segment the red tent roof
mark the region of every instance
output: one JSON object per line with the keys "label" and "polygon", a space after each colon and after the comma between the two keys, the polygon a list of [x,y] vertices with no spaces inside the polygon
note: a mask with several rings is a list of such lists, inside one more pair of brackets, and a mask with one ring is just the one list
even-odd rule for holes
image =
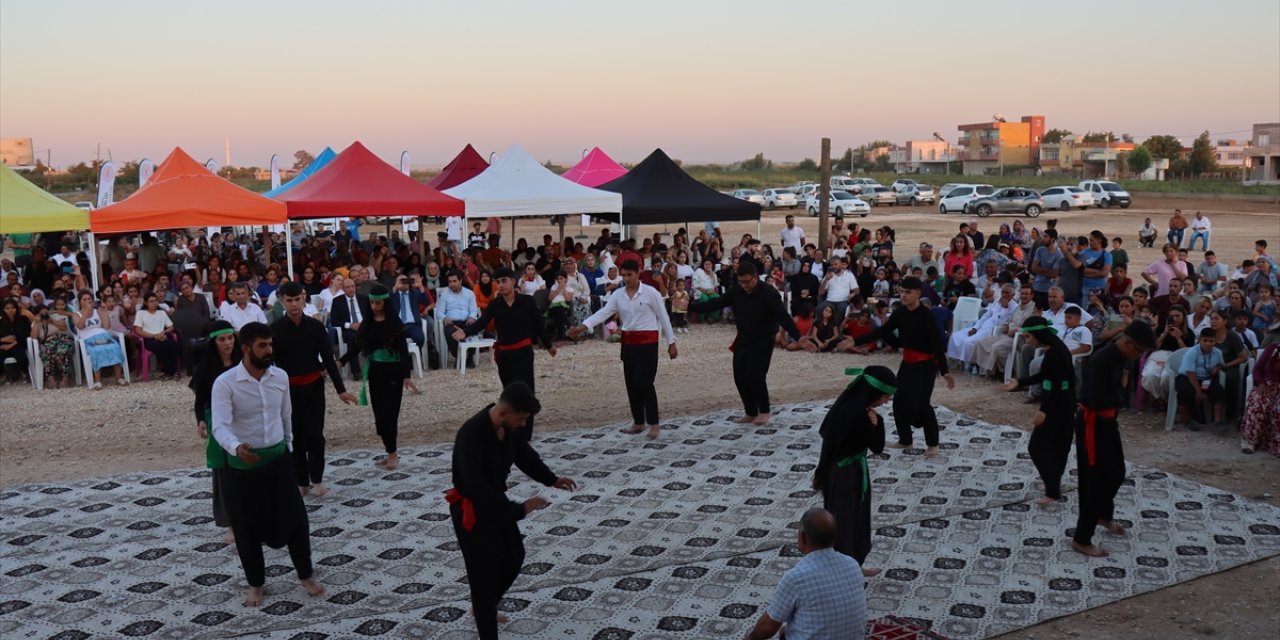
{"label": "red tent roof", "polygon": [[566,179],[584,186],[593,188],[616,179],[626,174],[627,170],[617,163],[598,147],[594,147],[581,161],[562,175]]}
{"label": "red tent roof", "polygon": [[456,186],[471,179],[488,168],[489,164],[469,143],[450,163],[445,166],[443,171],[425,184],[435,189],[444,190]]}
{"label": "red tent roof", "polygon": [[376,156],[358,141],[343,151],[326,166],[298,186],[276,197],[287,205],[289,218],[339,217],[375,215],[398,216],[463,216],[464,201],[446,195],[405,175]]}
{"label": "red tent roof", "polygon": [[121,202],[90,212],[90,229],[96,233],[124,233],[182,227],[275,225],[286,223],[285,206],[234,184],[208,171],[204,165],[194,160],[180,148],[175,148],[161,164],[143,187]]}

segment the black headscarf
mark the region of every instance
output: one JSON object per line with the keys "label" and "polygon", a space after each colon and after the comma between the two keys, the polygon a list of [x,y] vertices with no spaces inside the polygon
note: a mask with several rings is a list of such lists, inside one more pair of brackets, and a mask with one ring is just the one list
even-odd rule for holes
{"label": "black headscarf", "polygon": [[887,393],[867,379],[874,378],[879,386],[897,387],[896,375],[885,366],[871,366],[864,369],[859,377],[842,392],[826,415],[818,433],[823,437],[823,444],[813,483],[814,489],[821,489],[828,471],[838,457],[844,454],[846,438],[850,437],[856,428],[867,420],[866,409],[871,402]]}

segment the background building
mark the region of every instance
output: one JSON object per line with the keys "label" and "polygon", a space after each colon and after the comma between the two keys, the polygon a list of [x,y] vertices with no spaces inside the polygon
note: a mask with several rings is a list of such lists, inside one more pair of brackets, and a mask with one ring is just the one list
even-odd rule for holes
{"label": "background building", "polygon": [[1083,142],[1083,136],[1071,135],[1063,137],[1060,143],[1041,143],[1038,152],[1038,163],[1041,171],[1047,174],[1060,173],[1083,179],[1087,178],[1116,177],[1121,166],[1117,164],[1124,156],[1135,148],[1135,143],[1118,141],[1104,142]]}
{"label": "background building", "polygon": [[890,161],[893,165],[894,171],[898,173],[944,174],[950,170],[953,162],[955,168],[959,168],[957,151],[948,141],[930,140],[909,140],[903,145],[890,152]]}
{"label": "background building", "polygon": [[1019,122],[1010,122],[997,115],[992,121],[959,125],[958,129],[961,133],[958,143],[960,157],[963,166],[962,173],[969,175],[980,175],[991,171],[1035,166],[1039,161],[1041,144],[1045,131],[1045,118],[1041,115],[1023,116]]}
{"label": "background building", "polygon": [[1250,147],[1247,151],[1248,176],[1250,180],[1269,182],[1280,182],[1280,122],[1254,124]]}

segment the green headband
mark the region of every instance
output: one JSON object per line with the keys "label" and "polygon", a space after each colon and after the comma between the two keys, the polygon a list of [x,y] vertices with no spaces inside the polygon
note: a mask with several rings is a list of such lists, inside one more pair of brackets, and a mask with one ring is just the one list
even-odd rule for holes
{"label": "green headband", "polygon": [[864,369],[860,368],[847,368],[844,375],[850,375],[855,376],[854,380],[849,384],[851,385],[856,383],[858,379],[865,379],[871,386],[888,395],[895,395],[897,388],[886,383],[870,375],[865,374]]}
{"label": "green headband", "polygon": [[386,300],[389,296],[389,294],[369,294],[367,298],[371,301],[382,301]]}
{"label": "green headband", "polygon": [[1055,335],[1058,335],[1058,330],[1051,325],[1038,325],[1040,326],[1030,327],[1024,326],[1019,329],[1020,332],[1027,333],[1038,331],[1047,331]]}
{"label": "green headband", "polygon": [[212,340],[222,335],[230,334],[234,334],[235,332],[234,328],[225,328],[216,330],[208,334],[208,339]]}

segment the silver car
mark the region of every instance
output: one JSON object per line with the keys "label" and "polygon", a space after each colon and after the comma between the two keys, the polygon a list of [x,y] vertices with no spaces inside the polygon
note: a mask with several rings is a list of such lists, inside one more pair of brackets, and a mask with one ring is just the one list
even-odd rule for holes
{"label": "silver car", "polygon": [[964,212],[982,217],[986,217],[996,212],[1012,212],[1023,213],[1030,218],[1038,217],[1044,209],[1044,201],[1040,194],[1034,190],[1022,187],[1011,187],[997,190],[990,195],[977,198],[965,204]]}
{"label": "silver car", "polygon": [[916,206],[921,203],[933,203],[937,200],[932,186],[916,184],[899,190],[896,194],[896,199],[898,204],[908,204],[912,206]]}
{"label": "silver car", "polygon": [[877,206],[885,204],[891,205],[896,205],[898,201],[896,195],[890,188],[879,185],[864,185],[858,196],[872,206]]}

